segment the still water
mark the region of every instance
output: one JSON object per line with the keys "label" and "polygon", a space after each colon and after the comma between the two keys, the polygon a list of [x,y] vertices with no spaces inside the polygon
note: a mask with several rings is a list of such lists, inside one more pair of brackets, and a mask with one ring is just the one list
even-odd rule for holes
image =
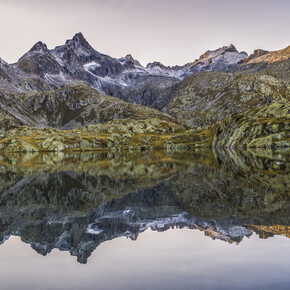
{"label": "still water", "polygon": [[250,152],[240,151],[195,151],[175,153],[157,151],[144,153],[21,154],[0,155],[0,257],[1,289],[290,289],[290,176],[290,153],[285,151],[278,152],[258,150]]}

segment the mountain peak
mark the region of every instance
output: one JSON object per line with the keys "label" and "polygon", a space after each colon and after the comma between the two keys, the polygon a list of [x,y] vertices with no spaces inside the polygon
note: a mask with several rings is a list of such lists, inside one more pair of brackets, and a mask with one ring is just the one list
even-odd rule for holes
{"label": "mountain peak", "polygon": [[72,39],[72,40],[80,42],[86,41],[86,40],[82,33],[80,32],[78,33],[76,33]]}
{"label": "mountain peak", "polygon": [[72,39],[67,40],[65,44],[67,46],[71,46],[76,48],[80,48],[80,47],[91,50],[92,49],[93,49],[90,44],[89,44],[85,38],[82,33],[79,32],[74,35]]}
{"label": "mountain peak", "polygon": [[149,63],[148,63],[146,67],[149,68],[160,67],[158,68],[164,69],[168,69],[168,67],[167,67],[161,63],[156,61],[155,62]]}
{"label": "mountain peak", "polygon": [[229,45],[225,47],[224,46],[224,51],[227,52],[238,52],[238,51],[234,45],[232,44]]}
{"label": "mountain peak", "polygon": [[40,41],[38,41],[29,51],[22,56],[19,60],[21,60],[25,58],[30,57],[36,54],[45,54],[49,51],[46,44]]}
{"label": "mountain peak", "polygon": [[44,43],[40,41],[38,42],[31,48],[29,52],[44,52],[48,50],[47,45]]}
{"label": "mountain peak", "polygon": [[135,60],[131,54],[127,54],[125,57],[125,59],[133,61]]}
{"label": "mountain peak", "polygon": [[129,64],[129,66],[133,68],[135,65],[140,66],[142,65],[135,59],[133,57],[131,54],[127,54],[126,56],[119,59],[120,62],[125,64],[125,63]]}
{"label": "mountain peak", "polygon": [[[203,54],[201,55],[199,59],[195,60],[196,61],[192,64],[195,64],[201,61],[205,61],[216,58],[217,57],[221,55],[224,55],[225,53],[232,52],[238,55],[239,54],[241,54],[236,48],[233,44],[229,44],[228,46],[224,46],[215,50],[208,50]],[[244,57],[246,57],[247,56],[245,52],[243,52]]]}
{"label": "mountain peak", "polygon": [[253,55],[256,57],[262,56],[263,55],[269,52],[269,51],[261,49],[256,49],[255,51],[254,49]]}

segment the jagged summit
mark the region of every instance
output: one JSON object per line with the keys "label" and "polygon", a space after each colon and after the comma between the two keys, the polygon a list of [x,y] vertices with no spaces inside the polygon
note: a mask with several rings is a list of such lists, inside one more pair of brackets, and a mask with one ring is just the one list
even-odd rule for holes
{"label": "jagged summit", "polygon": [[148,63],[146,67],[148,68],[152,68],[157,67],[164,69],[168,69],[169,67],[166,66],[159,62],[155,61],[156,62]]}
{"label": "jagged summit", "polygon": [[49,53],[49,51],[46,44],[41,41],[38,41],[29,51],[22,56],[19,60],[20,61],[28,57],[32,57],[33,55]]}
{"label": "jagged summit", "polygon": [[127,54],[126,56],[119,59],[118,59],[122,64],[126,66],[126,68],[135,68],[136,66],[141,67],[142,67],[142,66],[139,61],[134,58],[131,54]]}
{"label": "jagged summit", "polygon": [[30,52],[39,52],[43,51],[44,52],[48,50],[47,45],[44,43],[40,41],[38,42],[31,48]]}
{"label": "jagged summit", "polygon": [[252,56],[257,57],[259,57],[269,52],[270,51],[260,49],[256,49],[256,51],[255,49],[252,55]]}
{"label": "jagged summit", "polygon": [[80,32],[78,33],[76,33],[72,39],[72,40],[77,41],[81,41],[79,42],[85,41],[86,41],[86,40],[82,33]]}
{"label": "jagged summit", "polygon": [[73,38],[66,41],[65,45],[69,46],[70,45],[77,47],[93,48],[91,46],[85,38],[82,33],[78,33],[74,35]]}
{"label": "jagged summit", "polygon": [[229,45],[224,47],[223,47],[225,52],[238,52],[238,51],[234,45],[232,44]]}
{"label": "jagged summit", "polygon": [[289,60],[290,58],[290,46],[289,44],[286,48],[276,51],[270,51],[270,52],[263,50],[255,50],[253,54],[247,59],[243,63],[247,64],[254,63],[273,63],[273,62]]}
{"label": "jagged summit", "polygon": [[33,74],[34,76],[38,76],[42,78],[45,78],[47,74],[60,74],[60,69],[59,65],[52,55],[46,44],[40,41],[39,41],[25,54],[17,61],[16,67],[21,70],[28,74]]}
{"label": "jagged summit", "polygon": [[128,54],[123,58],[134,61],[135,60],[131,54]]}
{"label": "jagged summit", "polygon": [[[224,46],[215,50],[208,50],[197,59],[193,64],[197,63],[197,62],[211,59],[215,58],[226,53],[229,53],[240,54],[240,53],[233,44],[231,44],[227,46]],[[240,52],[245,56],[247,56],[247,53],[243,52]]]}

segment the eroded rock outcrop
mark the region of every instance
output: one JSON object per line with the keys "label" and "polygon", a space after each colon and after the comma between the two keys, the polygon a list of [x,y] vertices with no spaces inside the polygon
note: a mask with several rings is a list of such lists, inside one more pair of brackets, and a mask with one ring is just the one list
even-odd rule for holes
{"label": "eroded rock outcrop", "polygon": [[243,114],[234,114],[224,121],[214,127],[215,135],[213,142],[213,147],[225,147],[229,148],[238,147],[258,148],[257,147],[267,148],[290,147],[290,108],[288,104],[284,103],[272,103],[272,104],[262,107],[256,110],[250,110]]}

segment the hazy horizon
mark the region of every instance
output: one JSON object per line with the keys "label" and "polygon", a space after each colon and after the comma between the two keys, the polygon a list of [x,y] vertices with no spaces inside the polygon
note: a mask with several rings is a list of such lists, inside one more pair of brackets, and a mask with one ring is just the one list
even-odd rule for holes
{"label": "hazy horizon", "polygon": [[85,0],[81,1],[71,0],[53,0],[49,2],[37,0],[0,0],[1,15],[0,20],[2,41],[0,49],[0,57],[10,63],[15,62],[37,42],[42,41],[51,49],[56,46],[64,44],[67,39],[71,39],[76,33],[81,32],[94,49],[105,54],[118,58],[130,54],[144,65],[150,62],[159,61],[166,65],[181,65],[193,61],[207,50],[213,50],[225,45],[234,44],[239,51],[245,51],[250,55],[254,49],[277,50],[282,49],[289,45],[289,41],[286,37],[290,26],[288,13],[290,9],[290,2],[286,0],[243,0],[154,0]]}

